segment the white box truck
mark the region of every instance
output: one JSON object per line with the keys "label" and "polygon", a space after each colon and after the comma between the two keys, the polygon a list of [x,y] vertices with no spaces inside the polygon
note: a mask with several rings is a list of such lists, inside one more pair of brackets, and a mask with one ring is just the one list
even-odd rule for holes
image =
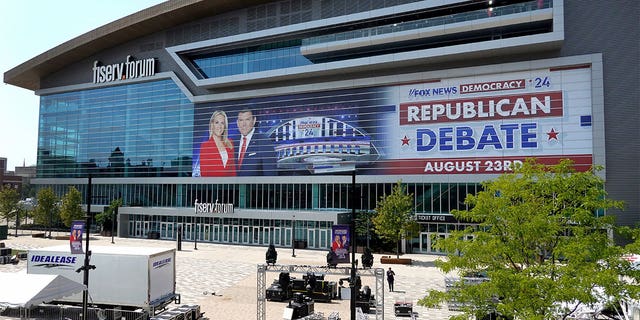
{"label": "white box truck", "polygon": [[[153,314],[157,308],[161,308],[175,300],[179,303],[179,295],[175,294],[176,282],[176,249],[142,247],[90,246],[91,253],[89,265],[96,266],[89,271],[89,296],[88,303],[94,305],[120,307],[131,309],[143,309]],[[32,249],[28,251],[27,273],[34,274],[51,274],[62,275],[79,283],[83,283],[84,275],[83,271],[77,272],[84,264],[85,254],[71,254],[69,245]],[[82,293],[62,298],[60,302],[82,303]]]}

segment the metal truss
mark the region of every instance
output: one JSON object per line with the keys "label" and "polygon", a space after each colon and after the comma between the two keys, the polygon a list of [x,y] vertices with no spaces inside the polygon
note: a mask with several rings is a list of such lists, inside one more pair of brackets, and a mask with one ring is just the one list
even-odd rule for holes
{"label": "metal truss", "polygon": [[266,265],[262,264],[263,265],[258,265],[257,274],[257,320],[266,320]]}
{"label": "metal truss", "polygon": [[[351,276],[351,267],[338,267],[320,266],[298,265],[271,265],[259,264],[257,267],[257,320],[266,320],[266,272],[284,272],[305,274],[309,273],[342,276]],[[370,268],[366,269],[356,269],[356,275],[362,276],[375,277],[375,284],[376,320],[384,320],[384,269],[380,268]]]}

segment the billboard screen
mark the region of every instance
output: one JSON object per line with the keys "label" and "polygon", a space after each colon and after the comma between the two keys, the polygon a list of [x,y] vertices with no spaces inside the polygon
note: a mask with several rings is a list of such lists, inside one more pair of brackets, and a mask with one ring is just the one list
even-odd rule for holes
{"label": "billboard screen", "polygon": [[491,174],[507,172],[512,164],[533,156],[543,163],[553,164],[565,157],[575,161],[578,169],[587,170],[592,163],[593,149],[591,86],[591,69],[587,67],[575,68],[544,69],[443,79],[408,84],[251,99],[197,105],[194,114],[194,176],[233,176],[304,175],[343,172],[358,168],[358,174],[413,175]]}

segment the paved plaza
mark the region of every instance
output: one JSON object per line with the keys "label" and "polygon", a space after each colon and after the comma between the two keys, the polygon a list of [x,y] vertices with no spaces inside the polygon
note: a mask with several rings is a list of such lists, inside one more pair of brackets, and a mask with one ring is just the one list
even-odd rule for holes
{"label": "paved plaza", "polygon": [[[208,319],[235,319],[239,320],[256,319],[257,309],[257,266],[264,263],[266,248],[262,247],[205,243],[198,243],[195,251],[193,242],[183,242],[181,251],[177,252],[176,262],[177,274],[177,291],[181,296],[181,304],[199,304]],[[446,319],[453,314],[445,309],[430,309],[416,306],[417,299],[423,297],[426,290],[434,288],[442,289],[444,276],[434,265],[437,256],[417,254],[408,254],[401,257],[413,259],[413,265],[380,265],[380,254],[374,254],[374,268],[385,268],[392,267],[396,274],[395,291],[389,293],[385,279],[384,305],[384,319],[395,319],[393,311],[393,302],[398,301],[413,302],[418,319]],[[290,248],[277,248],[278,256],[278,264],[289,265],[326,266],[326,251],[306,250],[296,249],[294,258]],[[146,246],[176,248],[176,242],[163,240],[131,239],[115,238],[115,244],[111,244],[111,238],[92,235],[89,246]],[[23,250],[64,244],[65,240],[34,238],[27,234],[17,237],[11,236],[6,240],[2,240],[6,247]],[[326,316],[333,311],[339,312],[342,320],[349,319],[349,300],[335,300],[331,303],[315,303],[315,312],[321,312]],[[286,303],[267,301],[266,319],[279,320],[283,318],[283,313]],[[21,261],[16,265],[0,265],[0,272],[26,272],[26,261]],[[363,277],[363,285],[369,285],[375,293],[375,279],[371,277]],[[267,287],[279,275],[274,272],[266,272]],[[368,319],[375,319],[375,314],[370,314]],[[291,274],[300,278],[303,274]],[[360,253],[355,257],[360,260]]]}

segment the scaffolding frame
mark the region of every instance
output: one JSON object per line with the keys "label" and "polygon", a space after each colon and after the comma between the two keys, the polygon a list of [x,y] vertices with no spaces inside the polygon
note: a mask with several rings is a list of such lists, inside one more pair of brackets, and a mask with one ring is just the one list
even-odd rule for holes
{"label": "scaffolding frame", "polygon": [[[298,265],[279,265],[257,264],[257,320],[266,320],[266,272],[283,272],[305,274],[309,273],[330,275],[345,276],[350,277],[351,273],[351,267],[338,267],[320,266]],[[380,268],[356,268],[356,275],[363,277],[364,276],[375,277],[375,302],[376,306],[375,310],[376,320],[384,320],[384,269]],[[353,299],[356,297],[350,297]]]}

